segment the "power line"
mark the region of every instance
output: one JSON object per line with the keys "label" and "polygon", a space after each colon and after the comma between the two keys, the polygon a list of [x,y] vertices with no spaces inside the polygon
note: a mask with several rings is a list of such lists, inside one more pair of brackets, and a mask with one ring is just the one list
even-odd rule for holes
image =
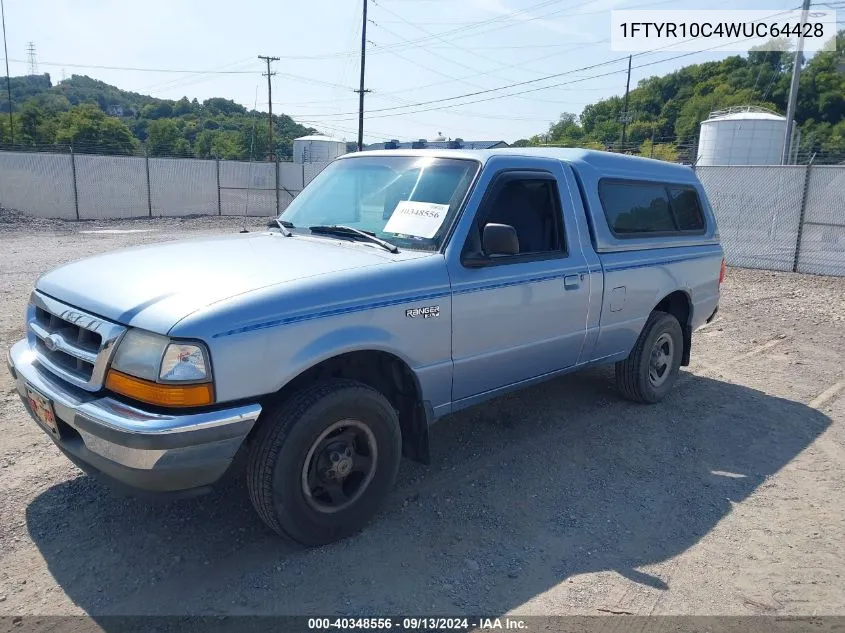
{"label": "power line", "polygon": [[[180,76],[140,88],[139,91],[148,91],[175,88],[177,86],[181,86],[192,85],[213,79],[218,75],[216,74],[191,73],[195,76],[185,78]],[[209,70],[217,71],[228,70],[246,70],[247,67],[254,68],[254,57],[250,56],[236,61],[230,62]],[[250,73],[255,73],[255,70],[249,70]]]}
{"label": "power line", "polygon": [[[544,0],[536,4],[531,5],[520,11],[498,16],[477,22],[470,26],[464,27],[460,27],[440,32],[431,36],[423,37],[412,40],[408,40],[405,44],[415,45],[437,37],[460,34],[461,36],[466,37],[468,32],[473,31],[484,26],[512,18],[516,15],[527,15],[528,11],[541,8],[550,5],[555,4],[560,0]],[[505,28],[517,25],[519,22],[512,24],[507,24],[500,28]],[[531,19],[539,19],[546,16],[539,16],[534,18],[528,18],[520,21],[528,21]],[[401,43],[397,48],[406,48]],[[470,33],[473,37],[481,33]],[[490,31],[482,31],[483,34]]]}
{"label": "power line", "polygon": [[[458,81],[466,82],[466,80],[485,75],[489,75],[499,70],[521,66],[544,60],[575,49],[583,49],[609,42],[611,38],[604,39],[586,43],[541,45],[535,47],[566,47],[565,49],[552,54],[530,59],[524,62],[505,66],[482,72],[475,72],[470,76],[454,78],[448,81],[435,82],[411,88],[395,91],[386,94],[393,95],[411,91],[417,92],[423,89]],[[652,2],[636,5],[630,5],[629,9],[643,8],[657,6],[673,2],[677,0],[660,0],[656,2]],[[387,52],[399,56],[394,45],[379,46],[375,53]],[[585,12],[569,14],[569,17],[602,13],[602,11]],[[501,47],[488,47],[496,49],[523,48],[534,48],[534,46],[505,46]],[[735,0],[726,0],[711,6],[719,6],[732,3]],[[403,57],[401,58],[422,67],[423,65]],[[556,103],[556,101],[538,100],[533,101]],[[603,88],[587,88],[587,90],[600,90]],[[558,10],[552,13],[559,13],[563,10]],[[439,47],[427,47],[427,51],[433,48]],[[551,13],[537,17],[545,17]],[[445,45],[438,48],[447,48]]]}
{"label": "power line", "polygon": [[[371,110],[371,112],[383,112],[392,111],[408,107],[415,107],[437,103],[441,103],[480,95],[535,83],[563,76],[612,64],[625,59],[624,57],[598,63],[572,70],[554,74],[534,79],[510,84],[493,88],[476,91],[448,97],[417,102],[403,106],[396,106]],[[339,113],[334,116],[347,116],[355,113]]]}
{"label": "power line", "polygon": [[[162,68],[134,67],[101,65],[43,61],[39,62],[42,66],[59,67],[66,67],[86,69],[114,70],[140,72],[171,73],[194,74],[245,74],[254,75],[259,74],[259,71],[249,70],[208,70],[186,69]],[[10,59],[6,61],[10,61],[20,63],[29,63],[30,60]]]}
{"label": "power line", "polygon": [[[379,4],[376,0],[372,0],[374,4],[391,15],[400,19],[405,23],[430,36],[435,38],[449,46],[473,56],[488,62],[492,61],[499,64],[499,61],[460,46],[450,40],[431,32],[415,23],[409,21],[400,15],[385,7]],[[429,53],[446,61],[462,67],[474,72],[480,72],[477,68],[472,67],[456,61],[448,57],[435,53],[429,48]],[[396,37],[402,38],[391,32]],[[507,82],[511,79],[504,78]]]}
{"label": "power line", "polygon": [[[613,64],[627,59],[627,57],[621,57],[575,69],[493,88],[437,99],[422,101],[404,106],[396,106],[374,110],[370,112],[386,112],[398,110],[407,107],[417,107],[437,103],[456,100],[528,85],[593,69]],[[639,68],[674,60],[724,47],[729,44],[719,44],[719,45],[698,51],[694,51],[634,67]],[[639,57],[652,54],[677,45],[684,42],[675,42],[665,46],[633,54],[631,57]],[[549,86],[545,86],[531,90],[523,91],[523,93],[532,92],[575,83],[574,81]],[[500,95],[492,98],[473,101],[468,103],[477,103],[483,101],[514,96],[519,93]],[[316,116],[348,116],[355,113],[339,113],[334,115],[317,114]],[[580,81],[614,74],[619,71],[576,80]],[[766,19],[792,11],[786,10],[761,19]],[[443,109],[443,107],[437,107],[417,111],[425,111]],[[384,116],[397,116],[393,114]],[[744,38],[748,40],[755,38]]]}
{"label": "power line", "polygon": [[[457,104],[453,106],[445,105],[423,108],[402,112],[377,115],[372,118],[383,118],[444,109],[451,107],[456,107],[516,96],[518,94],[525,94],[549,89],[604,77],[624,72],[624,70],[615,70],[600,74],[578,78],[565,82],[548,86],[542,86],[515,93],[500,95],[494,95],[484,98]],[[635,69],[650,66],[686,57],[727,45],[725,44],[719,44],[721,45],[700,51],[693,51],[667,58],[631,67]],[[624,60],[626,58],[621,58],[608,62],[591,66],[593,67],[604,65]],[[570,72],[577,72],[585,69],[581,68]],[[648,54],[652,52],[645,52],[641,54]]]}

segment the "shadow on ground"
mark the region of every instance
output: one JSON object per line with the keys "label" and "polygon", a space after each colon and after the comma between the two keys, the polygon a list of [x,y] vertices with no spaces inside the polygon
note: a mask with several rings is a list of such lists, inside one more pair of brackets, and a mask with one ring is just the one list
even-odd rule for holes
{"label": "shadow on ground", "polygon": [[617,398],[606,370],[596,370],[565,377],[442,420],[432,431],[433,466],[404,465],[397,488],[374,523],[360,535],[325,548],[305,550],[276,539],[255,517],[238,480],[203,498],[167,503],[115,498],[86,476],[49,488],[27,510],[28,529],[58,583],[74,602],[93,616],[136,614],[340,614],[503,613],[581,573],[612,570],[637,583],[668,592],[671,581],[637,569],[679,555],[703,538],[731,509],[808,446],[831,423],[827,417],[806,406],[734,384],[688,375],[663,404],[638,406]]}

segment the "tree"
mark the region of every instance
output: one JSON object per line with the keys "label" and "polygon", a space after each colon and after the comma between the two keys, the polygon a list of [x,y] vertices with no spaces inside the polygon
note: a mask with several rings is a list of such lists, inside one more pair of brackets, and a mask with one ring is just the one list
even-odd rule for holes
{"label": "tree", "polygon": [[239,114],[246,114],[246,108],[234,101],[222,98],[211,98],[203,101],[203,108],[211,115],[223,114],[229,116]]}
{"label": "tree", "polygon": [[96,105],[91,103],[86,103],[72,107],[70,111],[61,114],[58,120],[55,139],[57,144],[66,145],[72,145],[75,150],[80,152],[114,154],[131,154],[136,147],[136,143],[129,128],[119,120],[108,116]]}
{"label": "tree", "polygon": [[515,141],[510,145],[513,147],[521,148],[522,147],[528,147],[532,144],[531,143],[528,139],[520,139]]}
{"label": "tree", "polygon": [[176,102],[172,109],[172,116],[181,116],[192,113],[192,106],[190,101],[185,97],[181,97],[183,98]]}
{"label": "tree", "polygon": [[266,120],[261,122],[255,121],[253,125],[242,127],[239,134],[239,140],[241,155],[245,160],[262,160],[266,159],[268,152],[268,128]]}
{"label": "tree", "polygon": [[22,107],[18,117],[17,134],[16,143],[33,147],[48,145],[54,143],[57,130],[55,121],[47,117],[43,109],[39,108],[34,99],[30,99]]}
{"label": "tree", "polygon": [[652,144],[650,139],[643,142],[640,147],[639,152],[644,157],[673,162],[678,162],[679,158],[677,148],[671,144],[662,144],[658,143]]}
{"label": "tree", "polygon": [[173,146],[172,155],[178,157],[189,157],[193,156],[190,144],[185,138],[180,138],[176,140]]}
{"label": "tree", "polygon": [[238,159],[243,158],[240,147],[238,135],[232,132],[204,130],[198,134],[194,147],[194,153],[199,158],[207,158]]}
{"label": "tree", "polygon": [[157,119],[150,122],[148,128],[148,136],[146,145],[147,153],[151,156],[170,156],[174,155],[177,141],[182,137],[176,122],[170,119]]}
{"label": "tree", "polygon": [[577,147],[584,136],[584,131],[578,121],[577,115],[570,113],[562,113],[558,121],[550,125],[546,134],[540,135],[537,140],[539,144],[552,144],[560,146],[573,147]]}

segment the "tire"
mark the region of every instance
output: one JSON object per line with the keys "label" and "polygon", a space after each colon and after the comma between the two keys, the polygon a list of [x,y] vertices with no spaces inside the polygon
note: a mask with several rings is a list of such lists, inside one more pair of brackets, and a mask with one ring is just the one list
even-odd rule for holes
{"label": "tire", "polygon": [[[396,411],[382,394],[368,386],[352,380],[333,380],[312,385],[297,392],[280,405],[264,410],[256,436],[250,446],[247,464],[247,485],[251,501],[261,519],[278,534],[307,546],[328,544],[354,534],[366,525],[376,512],[395,482],[401,457],[401,431]],[[347,447],[352,448],[351,456],[345,453]]]}
{"label": "tire", "polygon": [[[644,403],[656,403],[663,399],[677,379],[683,353],[683,337],[681,327],[678,321],[673,315],[659,311],[654,311],[650,315],[635,345],[627,359],[616,363],[615,372],[618,387],[624,397],[635,402]],[[657,368],[665,362],[665,368],[662,372]],[[667,349],[671,350],[668,359],[666,355]]]}

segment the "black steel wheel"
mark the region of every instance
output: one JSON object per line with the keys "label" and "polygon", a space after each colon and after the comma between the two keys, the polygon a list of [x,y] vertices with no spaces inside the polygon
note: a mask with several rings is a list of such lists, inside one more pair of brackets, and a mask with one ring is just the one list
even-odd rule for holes
{"label": "black steel wheel", "polygon": [[350,380],[332,380],[307,387],[296,393],[280,405],[266,409],[262,414],[257,431],[251,441],[247,465],[247,486],[255,509],[264,522],[279,534],[305,545],[321,545],[342,539],[358,531],[373,517],[395,481],[401,457],[401,431],[396,411],[383,395],[369,386]]}
{"label": "black steel wheel", "polygon": [[680,324],[673,315],[659,311],[653,311],[649,317],[635,345],[627,359],[616,363],[615,370],[618,387],[624,396],[633,401],[643,403],[655,403],[663,399],[675,382],[679,373],[683,346],[683,336]]}
{"label": "black steel wheel", "polygon": [[377,444],[374,434],[366,423],[358,420],[344,419],[330,425],[316,440],[307,454],[302,471],[302,487],[307,503],[317,511],[329,513],[341,511],[355,503],[364,493],[374,477],[378,455]]}

